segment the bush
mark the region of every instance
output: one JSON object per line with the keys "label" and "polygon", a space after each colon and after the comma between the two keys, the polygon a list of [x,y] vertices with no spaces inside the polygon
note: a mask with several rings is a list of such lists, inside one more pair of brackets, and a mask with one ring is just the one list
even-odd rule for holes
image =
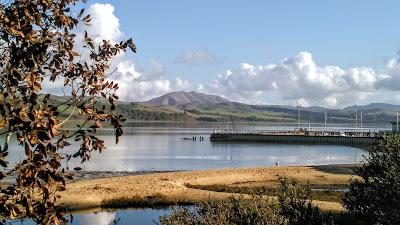
{"label": "bush", "polygon": [[245,198],[242,194],[238,197],[231,197],[227,200],[221,201],[212,201],[199,204],[192,209],[184,208],[177,208],[171,215],[160,217],[160,223],[166,225],[207,225],[211,224],[216,225],[245,225],[249,224],[294,225],[300,224],[304,225],[323,224],[332,224],[330,217],[323,215],[317,207],[312,205],[308,199],[310,195],[310,188],[307,186],[300,186],[295,181],[289,182],[286,179],[280,178],[280,188],[278,193],[278,201],[271,201],[270,198],[262,193],[254,194],[249,198]]}
{"label": "bush", "polygon": [[271,204],[260,196],[254,196],[250,199],[246,199],[242,196],[238,197],[239,198],[232,197],[224,201],[212,201],[198,204],[194,209],[180,208],[176,209],[170,216],[165,216],[160,218],[160,222],[165,225],[200,225],[211,224],[220,225],[224,224],[228,225],[260,224],[271,225],[280,224],[284,224],[284,219],[279,214],[276,206]]}
{"label": "bush", "polygon": [[278,193],[278,199],[280,211],[280,214],[287,220],[287,224],[294,225],[310,225],[331,224],[333,223],[331,218],[322,214],[320,210],[317,206],[314,206],[310,200],[311,190],[309,185],[304,186],[298,184],[295,180],[290,183],[286,180],[280,177],[280,189]]}
{"label": "bush", "polygon": [[352,215],[354,219],[359,224],[400,224],[400,136],[388,136],[384,137],[380,144],[371,151],[370,156],[364,165],[356,170],[356,174],[361,177],[361,180],[353,180],[350,186],[350,190],[346,195],[344,201],[344,205]]}

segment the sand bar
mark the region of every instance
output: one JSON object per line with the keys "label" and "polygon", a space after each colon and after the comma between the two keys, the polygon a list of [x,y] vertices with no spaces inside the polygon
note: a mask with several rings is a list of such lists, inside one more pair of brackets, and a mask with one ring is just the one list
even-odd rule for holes
{"label": "sand bar", "polygon": [[[121,207],[152,206],[176,204],[191,204],[196,202],[209,200],[224,199],[235,194],[196,189],[187,187],[187,184],[194,185],[248,185],[264,183],[266,185],[271,186],[276,185],[279,176],[295,179],[300,182],[305,182],[309,181],[311,184],[332,185],[338,184],[340,185],[347,184],[353,176],[351,170],[354,165],[327,165],[325,166],[309,166],[244,168],[213,170],[174,172],[114,177],[95,179],[80,180],[72,182],[67,185],[67,190],[61,193],[62,197],[60,203],[72,209],[77,210],[96,208]],[[314,203],[320,206],[322,210],[331,211],[342,211],[343,207],[339,203],[319,201],[314,201]]]}

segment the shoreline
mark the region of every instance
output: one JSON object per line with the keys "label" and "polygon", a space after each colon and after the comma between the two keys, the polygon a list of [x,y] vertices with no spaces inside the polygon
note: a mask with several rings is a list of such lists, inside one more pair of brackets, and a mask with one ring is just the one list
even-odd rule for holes
{"label": "shoreline", "polygon": [[[297,180],[300,184],[309,182],[313,185],[344,185],[348,184],[349,179],[353,177],[352,168],[358,165],[352,164],[341,164],[339,165],[299,166],[282,166],[226,169],[212,170],[186,171],[162,172],[163,171],[145,172],[132,172],[124,173],[112,172],[118,176],[98,178],[80,179],[71,182],[67,184],[67,190],[61,193],[60,204],[65,206],[72,211],[91,210],[97,211],[102,208],[157,207],[176,205],[188,205],[209,200],[220,200],[240,194],[234,193],[212,191],[194,187],[209,186],[216,185],[254,187],[254,185],[277,186],[277,181],[279,176]],[[314,200],[313,203],[321,207],[321,210],[326,211],[339,212],[344,210],[341,204],[336,202],[320,201]]]}

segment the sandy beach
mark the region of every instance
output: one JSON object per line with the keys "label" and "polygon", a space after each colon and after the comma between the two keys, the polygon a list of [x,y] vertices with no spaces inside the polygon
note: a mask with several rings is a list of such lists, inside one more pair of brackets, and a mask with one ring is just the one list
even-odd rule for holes
{"label": "sandy beach", "polygon": [[[197,188],[191,188],[187,186],[213,185],[242,186],[262,185],[271,187],[278,185],[278,177],[292,178],[296,180],[300,183],[309,183],[313,185],[344,185],[348,183],[350,178],[354,178],[352,174],[352,169],[355,165],[327,165],[325,166],[278,167],[246,168],[214,170],[175,172],[123,176],[93,179],[80,180],[72,182],[67,185],[67,190],[61,193],[62,197],[60,203],[74,210],[117,207],[158,206],[176,204],[190,204],[202,201],[209,200],[223,199],[236,194],[204,190]],[[323,201],[312,201],[324,211],[342,211],[343,208],[340,203]]]}

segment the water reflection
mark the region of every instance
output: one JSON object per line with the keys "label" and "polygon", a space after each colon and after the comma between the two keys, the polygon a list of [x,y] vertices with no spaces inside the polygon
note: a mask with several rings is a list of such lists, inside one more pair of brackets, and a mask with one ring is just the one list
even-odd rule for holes
{"label": "water reflection", "polygon": [[[132,171],[155,170],[160,171],[209,169],[258,166],[268,166],[275,165],[277,161],[281,165],[310,165],[344,163],[358,163],[363,157],[364,151],[352,147],[336,146],[301,145],[263,144],[264,143],[244,144],[214,144],[209,141],[209,136],[212,128],[162,127],[135,127],[131,128],[125,128],[125,134],[120,140],[118,145],[114,144],[114,137],[106,131],[102,131],[101,138],[105,140],[108,149],[101,154],[93,154],[91,160],[82,167],[89,171]],[[19,147],[18,154],[10,154],[10,161],[16,163],[24,152]],[[73,161],[68,163],[69,169],[79,165],[78,161]],[[197,141],[185,140],[183,138],[197,136]],[[68,151],[72,151],[78,147],[77,145],[71,145]],[[204,137],[204,141],[198,141],[200,137]],[[17,149],[16,144],[11,147]]]}
{"label": "water reflection", "polygon": [[[80,214],[78,213],[73,215],[73,220],[71,225],[111,225],[115,224],[120,225],[155,225],[159,220],[159,216],[170,214],[172,210],[171,208],[156,209],[148,208],[141,208],[137,209],[122,209],[114,211],[105,211],[94,213],[90,213]],[[35,223],[31,220],[23,220],[21,221],[15,221],[10,224],[14,225],[34,225]]]}
{"label": "water reflection", "polygon": [[101,212],[97,213],[94,213],[81,215],[75,219],[79,220],[78,221],[77,225],[108,225],[112,224],[117,221],[116,216],[116,212]]}
{"label": "water reflection", "polygon": [[163,215],[170,214],[172,209],[170,208],[158,209],[145,208],[141,209],[123,209],[111,212],[90,213],[88,214],[76,215],[74,221],[71,225],[110,225],[114,224],[121,225],[133,225],[137,224],[144,225],[154,225],[159,221],[159,217]]}

